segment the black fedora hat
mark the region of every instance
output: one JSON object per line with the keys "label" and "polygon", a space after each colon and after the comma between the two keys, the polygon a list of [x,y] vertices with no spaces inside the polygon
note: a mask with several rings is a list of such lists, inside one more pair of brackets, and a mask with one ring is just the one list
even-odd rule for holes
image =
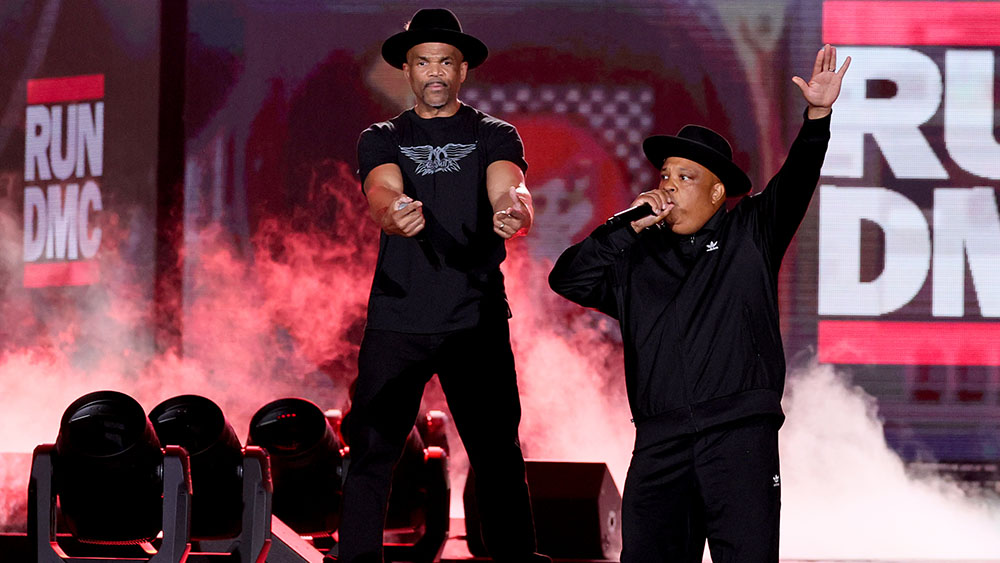
{"label": "black fedora hat", "polygon": [[703,166],[715,174],[726,187],[727,196],[731,197],[745,194],[751,189],[751,182],[747,174],[732,161],[732,150],[730,145],[721,135],[710,129],[695,125],[685,125],[676,136],[659,135],[646,138],[643,143],[643,150],[648,160],[659,169],[667,158],[674,156],[689,159]]}
{"label": "black fedora hat", "polygon": [[406,26],[405,30],[390,37],[383,43],[381,53],[384,60],[396,68],[401,68],[406,61],[406,54],[413,46],[423,43],[434,42],[452,45],[460,50],[470,69],[476,67],[487,58],[488,50],[485,44],[473,36],[463,33],[459,19],[448,9],[422,9],[417,11]]}

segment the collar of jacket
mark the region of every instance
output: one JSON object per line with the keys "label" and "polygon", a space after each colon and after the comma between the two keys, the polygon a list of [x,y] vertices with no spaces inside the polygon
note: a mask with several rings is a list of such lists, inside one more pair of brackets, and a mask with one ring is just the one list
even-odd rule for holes
{"label": "collar of jacket", "polygon": [[696,234],[699,235],[706,233],[713,232],[719,229],[727,212],[726,206],[722,205]]}

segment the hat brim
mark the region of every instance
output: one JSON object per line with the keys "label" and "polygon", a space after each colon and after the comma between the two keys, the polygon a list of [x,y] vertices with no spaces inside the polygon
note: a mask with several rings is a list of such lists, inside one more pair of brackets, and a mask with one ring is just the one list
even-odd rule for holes
{"label": "hat brim", "polygon": [[687,139],[673,136],[660,135],[647,138],[643,143],[643,150],[647,158],[657,169],[661,168],[665,160],[672,156],[689,159],[703,166],[716,175],[725,186],[727,197],[741,196],[749,192],[751,188],[751,181],[744,171],[731,161],[709,146]]}
{"label": "hat brim", "polygon": [[401,69],[406,60],[406,54],[415,45],[432,42],[449,44],[455,47],[462,53],[464,61],[468,63],[469,69],[474,68],[484,62],[488,55],[488,49],[482,41],[470,35],[460,32],[444,29],[419,29],[400,32],[388,38],[382,45],[381,53],[384,60],[392,66]]}

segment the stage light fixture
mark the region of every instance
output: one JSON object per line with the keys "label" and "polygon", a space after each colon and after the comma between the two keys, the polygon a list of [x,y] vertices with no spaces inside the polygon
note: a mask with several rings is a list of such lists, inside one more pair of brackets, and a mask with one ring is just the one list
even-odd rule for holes
{"label": "stage light fixture", "polygon": [[342,465],[341,444],[337,434],[319,407],[310,401],[299,398],[285,398],[271,402],[260,408],[252,418],[250,424],[248,443],[262,447],[269,455],[273,485],[273,514],[298,533],[305,535],[324,535],[335,531],[339,525],[342,494],[341,487]]}
{"label": "stage light fixture", "polygon": [[161,514],[162,474],[163,453],[155,432],[140,404],[127,395],[113,391],[98,391],[82,396],[69,406],[62,417],[58,436],[55,443],[54,472],[60,507],[68,528],[78,541],[95,543],[139,543],[152,540],[162,529]]}
{"label": "stage light fixture", "polygon": [[408,436],[402,455],[394,470],[391,493],[389,498],[384,539],[386,559],[400,561],[430,562],[438,559],[448,536],[450,525],[450,484],[448,460],[448,447],[445,429],[448,419],[446,414],[437,410],[430,410],[420,417]]}
{"label": "stage light fixture", "polygon": [[430,502],[436,502],[434,496],[436,489],[428,483],[439,483],[428,462],[432,459],[445,459],[443,466],[446,470],[447,438],[443,430],[448,417],[441,411],[432,410],[420,417],[408,436],[402,454],[393,471],[393,479],[386,520],[386,528],[400,530],[422,528],[426,519]]}
{"label": "stage light fixture", "polygon": [[[337,410],[325,413],[312,402],[297,398],[287,398],[272,402],[259,409],[251,420],[248,443],[262,446],[269,454],[274,487],[273,504],[275,517],[299,534],[313,536],[313,545],[329,550],[330,555],[337,554],[337,545],[327,542],[327,535],[338,528],[342,495],[341,482],[344,462],[349,463],[349,447],[338,438],[350,423],[350,413],[342,418]],[[394,473],[385,531],[385,552],[387,560],[429,562],[440,556],[449,530],[450,488],[446,433],[447,416],[439,411],[431,411],[420,418],[408,437],[403,454]]]}
{"label": "stage light fixture", "polygon": [[161,443],[181,446],[187,451],[190,461],[193,494],[192,502],[191,538],[196,540],[234,537],[240,533],[243,502],[242,470],[243,452],[239,438],[219,407],[209,399],[196,395],[182,395],[165,400],[150,411],[150,421]]}
{"label": "stage light fixture", "polygon": [[[140,405],[127,395],[112,391],[97,391],[83,396],[72,403],[63,414],[56,443],[39,445],[34,451],[28,490],[28,535],[35,562],[50,563],[82,560],[67,555],[57,536],[58,515],[70,533],[65,541],[76,550],[91,544],[86,560],[117,561],[125,548],[150,563],[181,563],[190,551],[188,537],[191,484],[188,471],[188,457],[183,448],[172,446],[161,449],[153,428]],[[159,535],[158,548],[154,550],[151,541]]]}

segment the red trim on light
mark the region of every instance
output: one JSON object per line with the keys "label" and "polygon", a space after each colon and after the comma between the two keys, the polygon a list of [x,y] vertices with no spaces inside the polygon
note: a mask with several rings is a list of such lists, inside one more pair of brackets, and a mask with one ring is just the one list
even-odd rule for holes
{"label": "red trim on light", "polygon": [[74,261],[70,262],[64,262],[33,264],[24,264],[23,287],[32,288],[56,286],[75,286],[90,285],[100,281],[100,271],[97,262],[91,261]]}
{"label": "red trim on light", "polygon": [[96,99],[104,98],[104,75],[99,74],[45,79],[35,79],[27,81],[27,101],[28,105],[37,104],[45,104]]}
{"label": "red trim on light", "polygon": [[904,322],[882,321],[843,321],[821,320],[818,324],[818,354],[820,362],[840,364],[917,365],[996,366],[1000,366],[1000,322]]}
{"label": "red trim on light", "polygon": [[838,45],[891,45],[990,46],[1000,45],[1000,2],[891,1],[830,0],[823,3],[823,42]]}

